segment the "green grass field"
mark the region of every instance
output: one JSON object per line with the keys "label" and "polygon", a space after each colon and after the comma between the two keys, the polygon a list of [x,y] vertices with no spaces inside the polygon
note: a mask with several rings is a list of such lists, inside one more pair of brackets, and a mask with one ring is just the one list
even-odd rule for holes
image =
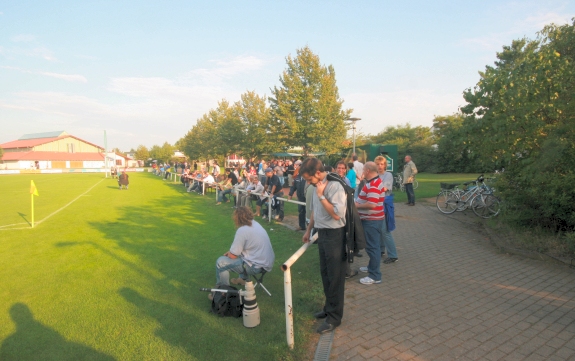
{"label": "green grass field", "polygon": [[[169,183],[148,173],[130,174],[130,190],[118,191],[115,179],[104,179],[101,174],[16,175],[0,177],[2,205],[0,212],[0,360],[75,360],[79,359],[154,360],[294,360],[307,359],[317,337],[313,336],[314,326],[311,312],[321,307],[322,297],[316,246],[312,247],[295,265],[292,272],[293,282],[296,347],[291,352],[286,345],[282,263],[301,246],[301,234],[274,224],[264,224],[270,235],[276,256],[274,270],[266,275],[265,282],[273,297],[256,288],[261,315],[261,325],[252,329],[243,328],[242,319],[220,318],[209,313],[210,304],[206,293],[197,291],[201,287],[212,287],[215,282],[215,259],[229,249],[235,230],[231,219],[232,209],[228,206],[214,207],[214,198],[185,193],[182,186]],[[35,197],[36,227],[30,228],[30,179],[34,180],[41,196]]]}

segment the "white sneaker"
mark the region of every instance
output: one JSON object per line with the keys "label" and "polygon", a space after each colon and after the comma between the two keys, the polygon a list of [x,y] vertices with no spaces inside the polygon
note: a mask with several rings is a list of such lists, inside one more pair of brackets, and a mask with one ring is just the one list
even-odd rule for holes
{"label": "white sneaker", "polygon": [[382,282],[381,280],[377,281],[372,279],[369,277],[365,277],[360,279],[360,283],[367,285],[374,284],[378,284]]}
{"label": "white sneaker", "polygon": [[361,267],[360,266],[359,271],[364,273],[368,273],[368,267]]}

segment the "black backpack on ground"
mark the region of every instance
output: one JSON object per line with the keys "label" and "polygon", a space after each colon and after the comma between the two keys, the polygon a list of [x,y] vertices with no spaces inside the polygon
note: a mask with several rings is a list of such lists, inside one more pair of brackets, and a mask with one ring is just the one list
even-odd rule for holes
{"label": "black backpack on ground", "polygon": [[211,308],[211,312],[221,317],[235,317],[237,318],[242,316],[243,307],[243,303],[241,301],[241,296],[236,288],[232,286],[223,285],[219,285],[215,288],[233,291],[235,292],[214,292]]}

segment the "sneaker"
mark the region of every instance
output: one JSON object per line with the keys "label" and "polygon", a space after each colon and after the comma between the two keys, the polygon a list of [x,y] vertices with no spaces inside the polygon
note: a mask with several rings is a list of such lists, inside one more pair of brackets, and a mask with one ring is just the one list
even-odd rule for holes
{"label": "sneaker", "polygon": [[221,205],[221,202],[217,202],[216,205]]}
{"label": "sneaker", "polygon": [[267,219],[267,217],[268,216],[264,215],[263,214],[262,219],[266,220],[264,219]]}
{"label": "sneaker", "polygon": [[382,262],[385,264],[390,264],[398,261],[398,258],[387,258]]}
{"label": "sneaker", "polygon": [[368,267],[361,267],[360,266],[359,271],[364,273],[368,273]]}
{"label": "sneaker", "polygon": [[381,280],[377,281],[372,279],[369,277],[365,277],[360,279],[360,283],[363,284],[367,285],[374,284],[378,284],[382,282]]}

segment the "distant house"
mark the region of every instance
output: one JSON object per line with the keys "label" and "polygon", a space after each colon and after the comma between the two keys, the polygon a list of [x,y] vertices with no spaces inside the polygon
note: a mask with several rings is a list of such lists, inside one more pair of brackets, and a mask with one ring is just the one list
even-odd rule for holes
{"label": "distant house", "polygon": [[30,169],[55,169],[78,168],[105,168],[104,148],[86,141],[62,131],[38,133],[24,135],[17,140],[11,141],[0,145],[4,152],[2,159],[0,159],[0,169],[11,169],[15,170]]}

